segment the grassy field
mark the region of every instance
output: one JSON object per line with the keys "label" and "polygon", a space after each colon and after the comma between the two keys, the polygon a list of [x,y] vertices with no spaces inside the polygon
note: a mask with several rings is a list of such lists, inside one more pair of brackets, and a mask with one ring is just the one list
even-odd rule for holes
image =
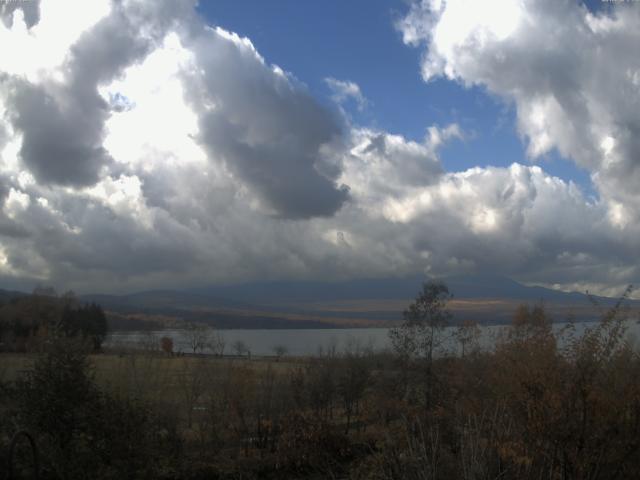
{"label": "grassy field", "polygon": [[[281,376],[292,372],[308,363],[309,359],[299,358],[254,357],[250,358],[203,356],[169,356],[156,353],[130,352],[125,354],[109,353],[89,355],[89,362],[97,384],[102,388],[123,397],[154,401],[160,398],[167,402],[179,405],[186,402],[192,408],[197,405],[190,405],[199,401],[206,391],[228,381],[230,375],[240,374],[253,378],[271,374]],[[31,369],[38,354],[2,353],[0,357],[0,382],[12,382]]]}
{"label": "grassy field", "polygon": [[27,371],[33,364],[35,360],[35,355],[27,354],[2,353],[0,356],[0,382],[6,382],[15,380],[23,372]]}
{"label": "grassy field", "polygon": [[[176,373],[196,367],[216,366],[220,368],[234,366],[244,366],[254,371],[259,372],[272,368],[282,372],[290,370],[308,362],[308,359],[301,357],[285,357],[281,358],[257,356],[240,358],[235,356],[227,356],[223,357],[208,355],[198,356],[200,355],[171,356],[138,352],[122,354],[109,352],[100,354],[89,355],[90,362],[95,371],[98,380],[107,380],[125,373],[140,369],[146,370],[151,368],[155,370]],[[0,353],[0,380],[14,380],[21,372],[29,371],[38,355],[34,353]]]}

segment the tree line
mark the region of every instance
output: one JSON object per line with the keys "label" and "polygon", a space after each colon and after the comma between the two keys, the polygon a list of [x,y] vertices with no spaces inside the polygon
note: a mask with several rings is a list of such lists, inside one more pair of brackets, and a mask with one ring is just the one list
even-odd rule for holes
{"label": "tree line", "polygon": [[4,303],[0,303],[0,351],[8,351],[21,352],[36,351],[41,348],[43,342],[57,335],[68,337],[78,338],[89,343],[93,351],[99,351],[108,333],[108,328],[106,316],[102,308],[94,303],[82,304],[71,291],[59,296],[50,288],[36,288],[32,294],[12,298]]}

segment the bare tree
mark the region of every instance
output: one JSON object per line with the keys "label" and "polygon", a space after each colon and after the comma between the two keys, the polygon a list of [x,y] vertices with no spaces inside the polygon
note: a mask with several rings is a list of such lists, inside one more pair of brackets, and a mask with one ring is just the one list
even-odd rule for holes
{"label": "bare tree", "polygon": [[245,353],[249,353],[249,349],[245,342],[241,340],[236,340],[233,344],[233,348],[237,356],[241,356],[245,354]]}
{"label": "bare tree", "polygon": [[194,354],[199,351],[201,352],[210,344],[211,334],[211,330],[208,326],[191,322],[187,322],[185,326],[185,331],[188,344]]}
{"label": "bare tree", "polygon": [[481,335],[481,330],[477,322],[470,320],[465,320],[459,325],[454,334],[454,336],[460,345],[461,349],[461,356],[464,358],[466,354],[473,350],[477,349],[479,339]]}
{"label": "bare tree", "polygon": [[341,367],[337,377],[337,390],[342,400],[344,411],[346,417],[345,434],[349,433],[353,418],[360,414],[360,404],[363,398],[371,377],[371,366],[369,362],[369,356],[372,352],[371,346],[363,348],[360,343],[355,338],[348,340],[344,355],[341,361]]}
{"label": "bare tree", "polygon": [[286,346],[282,345],[275,345],[272,349],[273,352],[276,356],[278,361],[279,360],[288,353],[288,349]]}
{"label": "bare tree", "polygon": [[208,347],[214,355],[223,356],[226,344],[226,341],[223,334],[218,331],[212,331],[210,337],[210,341]]}
{"label": "bare tree", "polygon": [[160,343],[158,337],[152,332],[145,332],[137,339],[137,345],[140,350],[145,353],[153,353],[158,351],[160,347]]}
{"label": "bare tree", "polygon": [[206,390],[207,371],[206,370],[206,359],[202,358],[197,359],[187,358],[181,364],[181,368],[178,372],[176,379],[177,383],[182,394],[186,413],[186,423],[188,428],[191,428],[193,423],[193,413],[196,407]]}

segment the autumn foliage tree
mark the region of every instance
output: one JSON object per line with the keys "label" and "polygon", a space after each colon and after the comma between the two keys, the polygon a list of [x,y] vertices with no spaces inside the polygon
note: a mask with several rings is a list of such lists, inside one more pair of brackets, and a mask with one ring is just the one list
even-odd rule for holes
{"label": "autumn foliage tree", "polygon": [[550,317],[542,305],[519,307],[506,334],[499,342],[492,360],[496,374],[487,378],[493,385],[497,395],[494,401],[502,403],[503,416],[509,417],[509,426],[495,447],[505,475],[510,478],[609,479],[636,477],[638,465],[633,459],[640,445],[637,439],[640,432],[640,389],[638,385],[640,366],[637,353],[624,341],[626,318],[622,306],[628,290],[616,305],[604,312],[597,325],[584,327],[570,324],[558,333],[554,333]]}
{"label": "autumn foliage tree", "polygon": [[170,355],[173,353],[174,343],[172,338],[167,336],[163,336],[160,340],[160,347],[162,351],[168,355]]}

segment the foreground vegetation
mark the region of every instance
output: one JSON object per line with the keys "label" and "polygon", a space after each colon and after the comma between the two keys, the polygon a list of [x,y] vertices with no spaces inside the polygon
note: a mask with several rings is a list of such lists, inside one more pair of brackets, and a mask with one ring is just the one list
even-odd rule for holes
{"label": "foreground vegetation", "polygon": [[[8,443],[15,432],[24,428],[34,436],[40,451],[41,478],[69,479],[154,478],[166,479],[337,478],[362,479],[611,479],[640,477],[640,357],[624,337],[625,315],[621,304],[603,313],[599,325],[578,336],[570,327],[555,336],[543,306],[521,306],[514,314],[514,321],[490,352],[478,349],[478,326],[461,325],[457,333],[462,355],[445,356],[439,351],[445,326],[450,320],[446,307],[449,296],[445,286],[429,283],[405,313],[405,323],[393,332],[394,353],[373,353],[354,342],[339,354],[333,351],[308,359],[279,358],[255,360],[197,356],[177,357],[163,351],[90,354],[95,346],[90,336],[70,335],[68,331],[49,329],[30,355],[0,354],[0,465],[7,465]],[[21,443],[14,462],[27,473],[32,466],[25,443]]]}

